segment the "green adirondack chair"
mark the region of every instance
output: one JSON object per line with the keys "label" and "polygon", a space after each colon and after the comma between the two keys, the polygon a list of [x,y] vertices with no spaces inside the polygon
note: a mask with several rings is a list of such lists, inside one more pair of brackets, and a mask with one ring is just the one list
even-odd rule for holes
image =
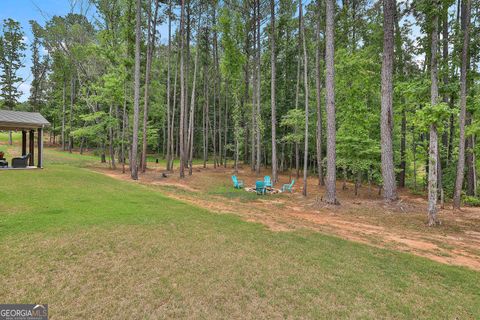
{"label": "green adirondack chair", "polygon": [[244,186],[244,181],[242,180],[238,180],[236,176],[234,175],[231,177],[234,185],[234,188],[239,189],[243,188]]}
{"label": "green adirondack chair", "polygon": [[265,185],[263,181],[256,181],[255,189],[257,194],[261,194],[262,195],[266,194],[266,190]]}
{"label": "green adirondack chair", "polygon": [[271,182],[271,177],[269,176],[265,176],[264,179],[264,183],[265,187],[273,187],[272,180]]}
{"label": "green adirondack chair", "polygon": [[282,192],[290,191],[288,192],[292,193],[292,188],[295,182],[295,178],[294,180],[293,178],[290,184],[284,184],[282,187]]}

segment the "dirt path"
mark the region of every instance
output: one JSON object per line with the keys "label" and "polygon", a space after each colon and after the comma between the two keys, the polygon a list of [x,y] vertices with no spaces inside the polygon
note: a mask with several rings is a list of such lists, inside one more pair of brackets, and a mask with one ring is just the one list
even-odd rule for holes
{"label": "dirt path", "polygon": [[[468,267],[480,271],[480,210],[473,208],[467,208],[457,213],[448,209],[440,211],[439,215],[443,223],[439,228],[429,228],[425,226],[425,213],[426,203],[424,199],[402,192],[402,200],[393,205],[386,205],[374,190],[369,191],[367,187],[361,188],[358,197],[353,196],[353,186],[347,185],[348,190],[342,190],[342,186],[338,184],[340,206],[325,205],[321,200],[324,190],[318,187],[314,178],[309,181],[310,194],[305,199],[297,189],[291,194],[271,195],[255,198],[230,197],[222,194],[232,189],[230,179],[231,169],[194,167],[194,174],[182,180],[173,173],[166,178],[162,177],[162,169],[152,164],[150,169],[140,177],[139,183],[151,186],[170,197],[219,213],[229,213],[239,215],[245,220],[262,223],[275,231],[287,231],[304,228],[339,236],[343,238],[371,245],[416,254],[443,263]],[[115,179],[130,180],[128,175],[116,170],[92,168]],[[239,177],[245,180],[246,185],[253,185],[257,177],[247,169],[238,173]],[[280,182],[285,183],[289,181],[289,176],[280,176]],[[218,191],[214,188],[223,188]]]}

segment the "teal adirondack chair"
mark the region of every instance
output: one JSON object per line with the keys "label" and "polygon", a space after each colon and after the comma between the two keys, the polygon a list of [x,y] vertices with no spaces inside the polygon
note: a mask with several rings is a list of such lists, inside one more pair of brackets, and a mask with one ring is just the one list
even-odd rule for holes
{"label": "teal adirondack chair", "polygon": [[265,176],[264,179],[264,186],[267,187],[273,187],[272,180],[271,182],[271,177],[269,176]]}
{"label": "teal adirondack chair", "polygon": [[265,185],[263,181],[256,181],[255,189],[257,194],[262,194],[262,195],[266,194],[266,190]]}
{"label": "teal adirondack chair", "polygon": [[290,191],[288,192],[292,193],[292,188],[295,182],[295,178],[294,180],[293,178],[290,184],[284,184],[282,187],[282,192]]}
{"label": "teal adirondack chair", "polygon": [[234,185],[234,188],[239,189],[243,188],[244,186],[244,181],[242,180],[238,180],[236,176],[234,175],[231,177]]}

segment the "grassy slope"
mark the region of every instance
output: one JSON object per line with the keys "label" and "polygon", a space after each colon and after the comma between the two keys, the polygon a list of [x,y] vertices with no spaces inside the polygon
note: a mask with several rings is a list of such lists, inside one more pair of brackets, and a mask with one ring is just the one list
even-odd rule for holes
{"label": "grassy slope", "polygon": [[466,269],[443,265],[410,255],[375,248],[311,232],[274,233],[259,225],[242,221],[236,217],[211,213],[167,198],[143,186],[114,180],[78,167],[75,158],[48,152],[45,171],[0,171],[0,231],[0,302],[49,303],[52,316],[67,319],[89,314],[88,318],[160,318],[164,317],[253,318],[291,317],[350,318],[476,318],[480,316],[480,274]]}

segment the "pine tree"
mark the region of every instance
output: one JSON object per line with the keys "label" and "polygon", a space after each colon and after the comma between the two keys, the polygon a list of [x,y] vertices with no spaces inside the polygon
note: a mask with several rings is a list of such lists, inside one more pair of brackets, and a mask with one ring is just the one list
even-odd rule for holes
{"label": "pine tree", "polygon": [[[428,225],[433,226],[439,223],[437,216],[437,210],[436,206],[438,197],[437,193],[438,171],[438,167],[437,163],[438,159],[438,131],[435,123],[431,123],[429,133],[430,137],[429,146],[429,158],[428,163],[429,167],[428,174]],[[431,106],[434,107],[438,104],[438,66],[437,62],[438,40],[438,14],[434,12],[431,23],[431,55],[430,62],[431,84]]]}
{"label": "pine tree", "polygon": [[454,193],[453,204],[454,208],[460,209],[461,193],[463,185],[465,165],[465,132],[466,110],[467,84],[468,56],[469,55],[470,29],[471,0],[462,1],[462,9],[461,22],[463,38],[463,43],[461,55],[460,84],[460,104],[459,127],[460,132],[458,154],[457,173]]}
{"label": "pine tree", "polygon": [[303,187],[302,192],[303,196],[307,196],[307,188],[308,166],[308,130],[309,108],[309,97],[308,68],[308,57],[306,43],[305,29],[304,25],[304,21],[302,17],[302,13],[303,9],[302,0],[299,0],[299,15],[303,49],[304,71],[304,78],[305,112],[305,124],[304,147],[304,159],[303,182]]}
{"label": "pine tree", "polygon": [[32,107],[33,111],[40,111],[40,107],[45,101],[45,93],[46,89],[45,86],[46,78],[49,62],[48,55],[44,56],[43,60],[40,53],[41,45],[41,32],[42,30],[40,25],[35,21],[31,20],[30,22],[33,38],[30,48],[32,55],[32,64],[31,71],[33,79],[32,78],[29,101]]}
{"label": "pine tree", "polygon": [[383,0],[384,14],[384,24],[383,22],[384,36],[383,60],[382,69],[382,87],[381,120],[381,148],[382,170],[384,197],[385,201],[392,201],[397,199],[396,188],[396,184],[394,172],[393,153],[392,137],[393,127],[393,69],[394,47],[394,17],[396,9],[396,4],[395,0]]}
{"label": "pine tree", "polygon": [[180,160],[180,168],[179,172],[180,178],[185,178],[184,168],[186,159],[185,150],[185,130],[186,108],[185,104],[186,100],[185,83],[184,56],[184,38],[185,28],[184,24],[185,18],[185,1],[181,0],[181,7],[180,30],[180,119],[179,138]]}
{"label": "pine tree", "polygon": [[326,73],[326,100],[327,122],[327,164],[326,187],[326,195],[325,199],[328,204],[338,204],[336,197],[336,142],[335,97],[334,44],[334,26],[335,4],[334,0],[326,0]]}
{"label": "pine tree", "polygon": [[17,75],[18,70],[24,66],[22,60],[25,56],[24,51],[27,48],[23,38],[24,36],[20,23],[9,18],[4,20],[3,23],[2,35],[0,37],[0,67],[2,71],[0,77],[0,96],[2,97],[4,106],[12,111],[15,108],[22,93],[18,88],[23,79]]}
{"label": "pine tree", "polygon": [[167,111],[166,115],[167,119],[167,145],[166,168],[167,172],[172,169],[170,165],[172,156],[173,142],[173,128],[174,124],[171,120],[171,49],[172,45],[171,42],[172,20],[172,0],[169,0],[167,13],[168,17],[168,40],[167,63],[167,84],[166,105]]}
{"label": "pine tree", "polygon": [[131,152],[131,160],[130,164],[131,170],[131,176],[133,180],[138,180],[138,167],[137,163],[138,151],[138,142],[139,120],[140,89],[140,68],[141,60],[140,62],[141,38],[141,0],[137,0],[136,5],[136,17],[135,40],[135,59],[134,82],[134,107],[133,128],[133,132]]}
{"label": "pine tree", "polygon": [[278,179],[277,167],[278,161],[277,162],[276,139],[276,87],[276,59],[275,36],[275,0],[270,0],[271,20],[270,18],[271,30],[270,34],[271,50],[271,125],[272,135],[271,139],[272,147],[272,177],[273,183],[277,183]]}
{"label": "pine tree", "polygon": [[155,48],[156,31],[158,15],[159,4],[159,0],[155,0],[153,18],[151,12],[151,5],[149,2],[149,15],[148,19],[147,40],[147,53],[145,74],[144,95],[143,123],[142,146],[141,159],[140,163],[142,173],[145,173],[147,164],[147,129],[149,110],[149,104],[150,96],[149,98],[150,77],[152,65],[153,55]]}
{"label": "pine tree", "polygon": [[321,100],[322,83],[321,82],[321,74],[322,72],[320,68],[321,51],[320,30],[320,23],[321,1],[317,0],[317,17],[315,34],[316,42],[315,60],[316,82],[316,109],[317,114],[316,131],[316,152],[318,172],[318,176],[319,180],[318,184],[323,186],[324,184],[323,170],[322,151],[323,130]]}

